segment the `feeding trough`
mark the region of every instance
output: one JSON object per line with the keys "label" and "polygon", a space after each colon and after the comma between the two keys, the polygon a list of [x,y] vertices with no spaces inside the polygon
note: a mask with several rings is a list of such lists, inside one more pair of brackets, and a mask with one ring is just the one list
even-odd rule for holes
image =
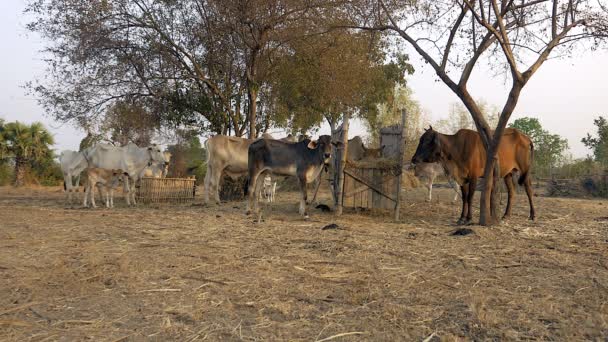
{"label": "feeding trough", "polygon": [[148,204],[153,203],[189,203],[193,201],[196,194],[196,178],[153,178],[145,177],[140,180],[140,183],[137,192],[137,198],[140,203]]}

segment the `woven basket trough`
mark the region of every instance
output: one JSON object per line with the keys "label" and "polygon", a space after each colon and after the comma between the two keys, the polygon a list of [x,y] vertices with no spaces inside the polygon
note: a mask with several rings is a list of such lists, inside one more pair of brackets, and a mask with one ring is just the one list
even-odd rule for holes
{"label": "woven basket trough", "polygon": [[196,180],[193,178],[151,178],[145,177],[140,180],[140,184],[137,190],[137,197],[138,201],[145,204],[154,203],[189,203],[193,201],[196,194]]}

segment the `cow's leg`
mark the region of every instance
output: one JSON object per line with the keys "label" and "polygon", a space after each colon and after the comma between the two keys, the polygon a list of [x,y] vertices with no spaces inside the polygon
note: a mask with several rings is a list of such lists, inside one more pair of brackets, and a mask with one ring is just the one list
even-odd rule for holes
{"label": "cow's leg", "polygon": [[306,179],[305,175],[300,175],[298,176],[300,187],[301,193],[301,197],[299,209],[299,213],[306,219],[310,218],[309,217],[307,213],[307,186]]}
{"label": "cow's leg", "polygon": [[208,164],[204,181],[204,203],[207,204],[209,203],[209,194],[211,190],[211,175],[213,171],[213,169],[210,164]]}
{"label": "cow's leg", "polygon": [[89,184],[88,182],[85,184],[84,193],[83,207],[87,207],[87,198],[90,192],[89,188]]}
{"label": "cow's leg", "polygon": [[110,208],[110,190],[107,188],[105,188],[105,200],[106,208]]}
{"label": "cow's leg", "polygon": [[531,220],[535,220],[535,210],[533,202],[533,191],[531,181],[529,174],[528,174],[524,177],[526,177],[524,181],[524,185],[529,202],[530,210],[530,214],[529,219]]}
{"label": "cow's leg", "polygon": [[223,172],[223,168],[214,168],[211,177],[211,181],[210,190],[213,191],[215,202],[218,206],[221,202],[219,192],[219,186]]}
{"label": "cow's leg", "polygon": [[76,177],[75,183],[72,187],[76,189],[76,192],[79,192],[80,181],[80,177],[81,175],[79,172]]}
{"label": "cow's leg", "polygon": [[129,194],[131,195],[131,199],[134,206],[135,205],[137,204],[136,197],[136,185],[138,181],[139,180],[135,179],[130,183],[130,189]]}
{"label": "cow's leg", "polygon": [[90,190],[91,202],[93,208],[97,208],[95,201],[95,186],[90,186]]}
{"label": "cow's leg", "polygon": [[510,173],[504,177],[504,181],[507,188],[507,203],[504,215],[503,216],[503,220],[509,218],[511,214],[512,205],[514,198],[514,187],[512,179],[512,174]]}
{"label": "cow's leg", "polygon": [[125,176],[123,179],[123,194],[124,194],[127,205],[127,206],[131,206],[130,195],[129,197],[130,185],[130,180],[128,176]]}
{"label": "cow's leg", "polygon": [[460,186],[462,195],[462,208],[461,215],[458,221],[457,222],[458,225],[464,224],[466,216],[468,215],[468,204],[467,206],[469,188],[467,183],[464,184]]}
{"label": "cow's leg", "polygon": [[67,173],[63,173],[64,179],[64,190],[66,191],[66,195],[68,203],[70,206],[72,203],[72,192],[71,176]]}
{"label": "cow's leg", "polygon": [[258,178],[264,170],[257,170],[257,167],[255,165],[251,166],[250,164],[249,176],[248,193],[248,197],[246,207],[246,213],[247,215],[251,214],[251,208],[253,207],[254,212],[257,213],[258,207],[259,194],[257,191],[257,185]]}
{"label": "cow's leg", "polygon": [[432,193],[433,181],[433,177],[428,176],[427,188],[428,192],[427,200],[425,201],[430,202],[431,202],[432,198]]}
{"label": "cow's leg", "polygon": [[453,198],[452,203],[454,203],[457,201],[459,194],[459,186],[454,180],[450,179],[448,179],[448,182],[452,189],[454,190],[455,194]]}
{"label": "cow's leg", "polygon": [[467,200],[467,204],[468,208],[465,222],[462,223],[465,224],[470,224],[472,220],[472,205],[477,183],[477,178],[472,178],[469,182],[468,186],[469,186],[468,196]]}

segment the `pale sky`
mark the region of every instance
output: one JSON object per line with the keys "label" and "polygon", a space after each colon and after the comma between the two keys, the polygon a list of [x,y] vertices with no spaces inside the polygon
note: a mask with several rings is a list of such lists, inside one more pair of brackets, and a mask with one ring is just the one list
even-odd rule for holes
{"label": "pale sky", "polygon": [[[593,118],[601,115],[608,116],[608,51],[580,52],[575,58],[548,60],[533,77],[522,93],[519,103],[510,121],[525,116],[538,117],[544,128],[568,139],[571,153],[576,157],[582,157],[591,152],[579,141],[589,132],[594,132]],[[44,66],[39,53],[43,45],[41,38],[26,31],[25,26],[27,20],[22,13],[24,6],[24,0],[0,0],[0,40],[5,48],[0,57],[0,117],[10,121],[17,120],[28,123],[35,121],[42,121],[55,136],[57,150],[70,149],[77,149],[84,133],[67,124],[58,123],[46,116],[42,108],[37,105],[35,98],[26,94],[22,86],[36,77],[43,76]],[[431,116],[432,120],[446,117],[451,103],[458,102],[458,98],[441,82],[436,81],[436,76],[430,67],[426,66],[418,56],[412,53],[411,58],[417,72],[408,78],[409,86],[414,90],[414,96]],[[475,98],[482,98],[491,104],[502,106],[508,90],[501,78],[493,78],[481,68],[471,78],[469,89]],[[362,125],[355,123],[351,127],[351,136],[355,134],[365,134]],[[323,126],[319,133],[326,134],[330,130]]]}

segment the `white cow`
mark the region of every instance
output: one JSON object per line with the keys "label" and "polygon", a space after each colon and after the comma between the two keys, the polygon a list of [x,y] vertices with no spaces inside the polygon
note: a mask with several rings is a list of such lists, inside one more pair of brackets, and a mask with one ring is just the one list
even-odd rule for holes
{"label": "white cow", "polygon": [[155,144],[148,147],[139,147],[132,143],[121,147],[104,144],[98,144],[85,151],[85,157],[89,163],[89,167],[95,167],[105,169],[121,169],[129,175],[129,187],[125,186],[127,204],[130,205],[131,199],[135,205],[135,184],[139,179],[142,172],[147,166],[165,162],[165,158],[159,146]]}
{"label": "white cow", "polygon": [[432,197],[432,193],[433,183],[435,178],[440,175],[444,175],[448,178],[448,182],[455,192],[455,195],[452,202],[454,202],[458,199],[459,195],[459,186],[453,180],[445,171],[442,166],[438,163],[419,163],[415,165],[415,176],[419,178],[424,178],[428,181],[426,185],[428,190],[428,194],[427,201],[431,201]]}
{"label": "white cow", "polygon": [[167,176],[171,157],[173,155],[169,152],[165,151],[163,154],[165,159],[164,163],[154,163],[146,167],[141,173],[139,178],[147,177],[156,178],[164,178]]}
{"label": "white cow", "polygon": [[[71,205],[72,199],[72,192],[76,191],[79,185],[81,172],[87,168],[88,163],[83,152],[79,152],[68,150],[63,150],[60,155],[60,164],[64,180],[64,189],[67,193],[67,199]],[[75,178],[75,183],[73,182]]]}

